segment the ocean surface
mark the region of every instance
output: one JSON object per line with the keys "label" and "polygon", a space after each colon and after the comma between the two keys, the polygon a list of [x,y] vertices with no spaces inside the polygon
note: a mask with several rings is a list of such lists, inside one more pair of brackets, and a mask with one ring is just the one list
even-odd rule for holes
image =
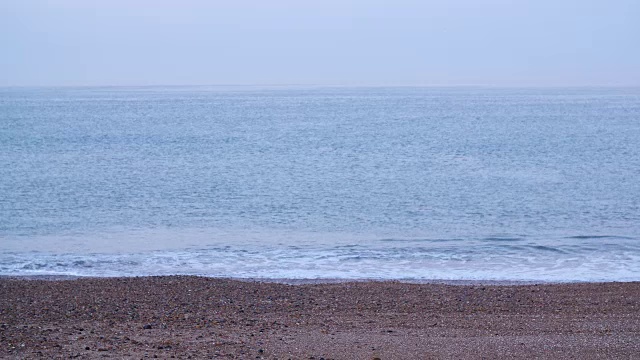
{"label": "ocean surface", "polygon": [[130,276],[180,274],[263,279],[389,279],[405,280],[640,281],[640,88],[563,88],[295,87],[226,87],[0,88],[0,275]]}

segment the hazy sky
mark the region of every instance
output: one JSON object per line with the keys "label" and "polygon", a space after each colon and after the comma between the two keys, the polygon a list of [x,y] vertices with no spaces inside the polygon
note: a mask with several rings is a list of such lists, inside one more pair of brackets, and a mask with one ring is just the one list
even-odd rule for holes
{"label": "hazy sky", "polygon": [[316,0],[0,0],[0,85],[125,85],[256,84],[398,85],[640,85],[640,0],[630,0]]}

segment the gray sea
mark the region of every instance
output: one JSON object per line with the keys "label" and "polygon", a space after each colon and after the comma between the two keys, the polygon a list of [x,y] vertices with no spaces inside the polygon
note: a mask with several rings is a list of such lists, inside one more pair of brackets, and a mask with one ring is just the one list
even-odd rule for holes
{"label": "gray sea", "polygon": [[388,279],[409,280],[640,281],[640,89],[636,88],[314,87],[218,87],[0,88],[0,275],[132,276],[178,274],[267,279]]}

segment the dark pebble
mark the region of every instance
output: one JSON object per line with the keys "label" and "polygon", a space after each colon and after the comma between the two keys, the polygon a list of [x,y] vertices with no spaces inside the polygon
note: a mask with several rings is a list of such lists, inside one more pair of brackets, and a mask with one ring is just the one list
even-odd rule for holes
{"label": "dark pebble", "polygon": [[147,324],[143,326],[143,329],[152,329],[152,326],[149,324]]}

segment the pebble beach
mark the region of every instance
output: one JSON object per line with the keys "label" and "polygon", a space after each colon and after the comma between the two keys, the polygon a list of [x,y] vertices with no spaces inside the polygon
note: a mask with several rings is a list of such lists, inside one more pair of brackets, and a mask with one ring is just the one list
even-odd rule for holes
{"label": "pebble beach", "polygon": [[291,284],[184,276],[163,277],[53,279],[0,278],[0,359],[59,358],[98,359],[108,358],[129,359],[163,358],[190,359],[213,358],[251,359],[409,359],[545,358],[552,359],[633,358],[640,354],[640,283],[585,283],[509,285],[497,284],[420,284],[396,282],[352,282]]}

